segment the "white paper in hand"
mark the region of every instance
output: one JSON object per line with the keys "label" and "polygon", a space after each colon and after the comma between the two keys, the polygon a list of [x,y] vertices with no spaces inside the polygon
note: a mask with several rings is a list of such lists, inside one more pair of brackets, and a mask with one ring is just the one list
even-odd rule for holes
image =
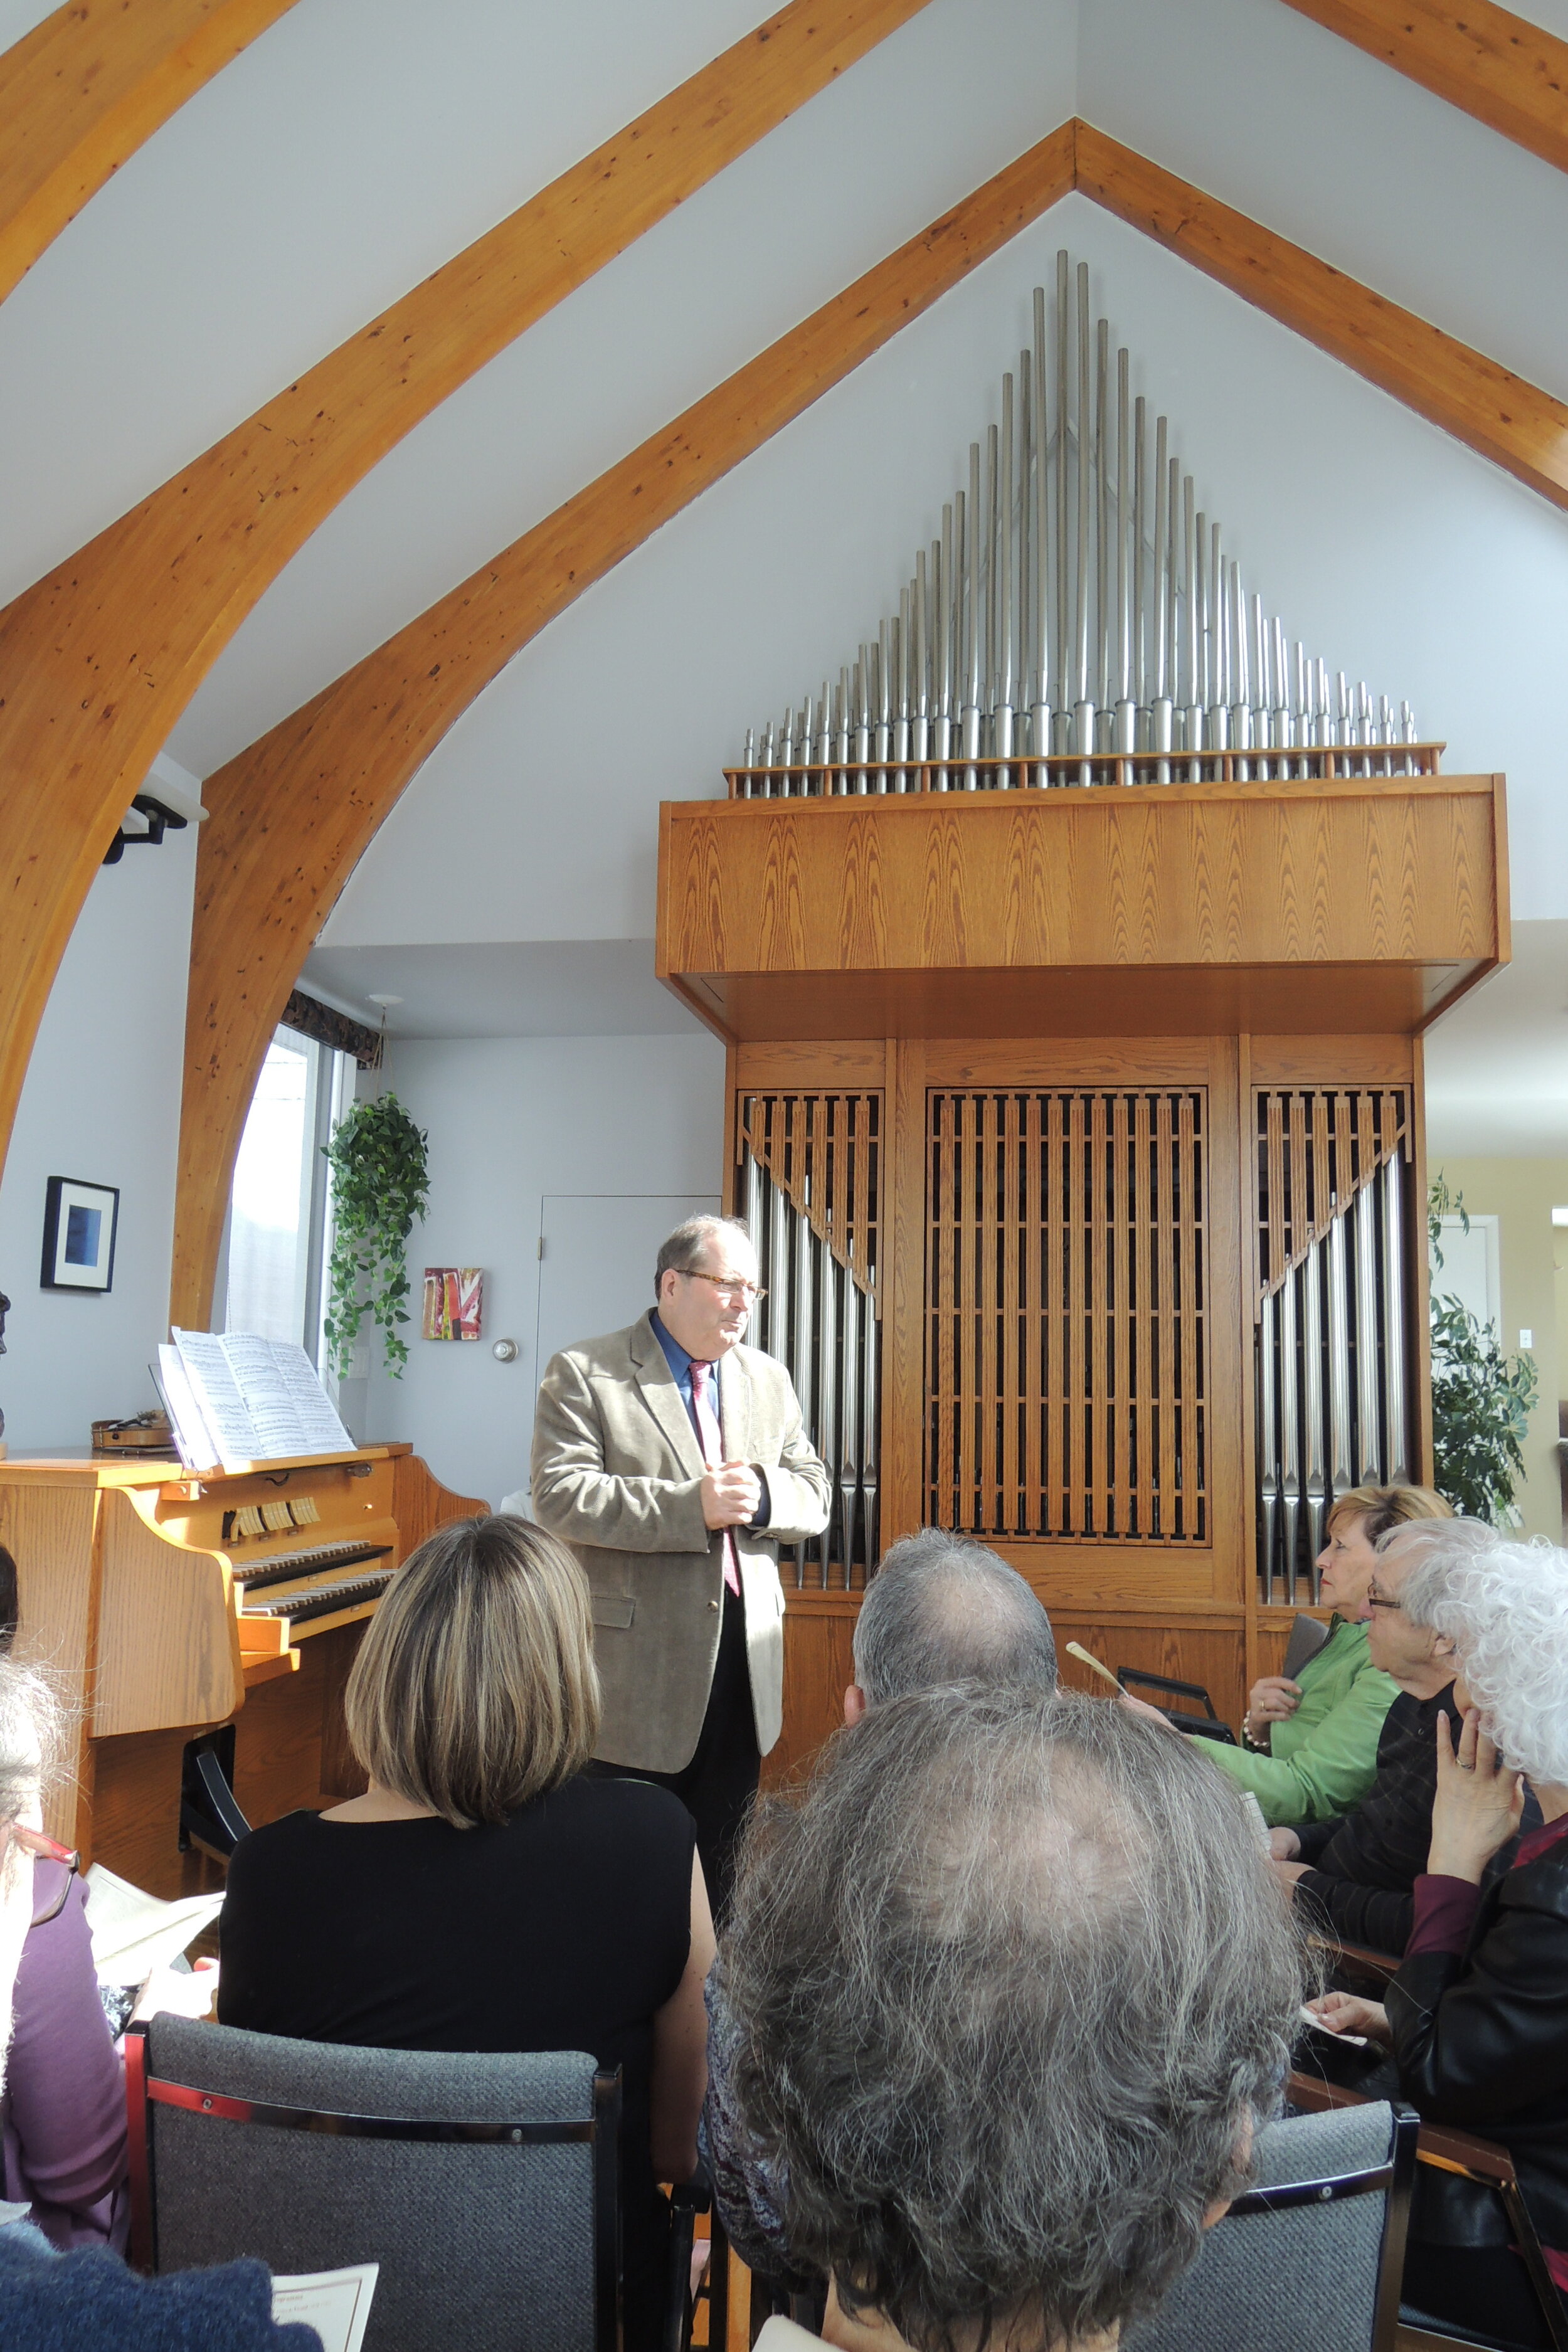
{"label": "white paper in hand", "polygon": [[271,2314],[276,2323],[303,2323],[313,2327],[320,2336],[324,2352],[360,2352],[380,2265],[372,2263],[314,2274],[274,2275]]}
{"label": "white paper in hand", "polygon": [[222,1893],[166,1902],[142,1892],[97,1863],[85,1874],[87,1916],[100,1985],[114,1987],[141,1984],[153,1968],[167,1966],[214,1920],[223,1906]]}

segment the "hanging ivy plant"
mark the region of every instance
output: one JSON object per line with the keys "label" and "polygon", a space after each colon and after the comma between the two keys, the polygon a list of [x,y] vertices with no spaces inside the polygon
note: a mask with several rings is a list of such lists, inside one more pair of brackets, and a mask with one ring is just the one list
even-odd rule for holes
{"label": "hanging ivy plant", "polygon": [[[1537,1400],[1538,1374],[1530,1354],[1505,1356],[1492,1325],[1483,1325],[1456,1296],[1437,1294],[1435,1283],[1431,1303],[1431,1384],[1436,1482],[1439,1492],[1465,1515],[1505,1528],[1518,1523],[1515,1496],[1526,1471],[1522,1445]],[[1440,1238],[1444,1213],[1456,1215],[1468,1234],[1470,1223],[1460,1194],[1451,1194],[1440,1171],[1428,1188],[1429,1250],[1437,1270],[1444,1265]]]}
{"label": "hanging ivy plant", "polygon": [[381,1333],[384,1362],[392,1378],[399,1377],[409,1352],[396,1328],[410,1319],[404,1304],[410,1287],[405,1255],[411,1228],[427,1205],[426,1139],[390,1091],[376,1099],[356,1103],[341,1121],[325,1149],[332,1176],[332,1248],[330,1267],[330,1296],[324,1328],[331,1360],[340,1378],[348,1377],[361,1325],[367,1312]]}

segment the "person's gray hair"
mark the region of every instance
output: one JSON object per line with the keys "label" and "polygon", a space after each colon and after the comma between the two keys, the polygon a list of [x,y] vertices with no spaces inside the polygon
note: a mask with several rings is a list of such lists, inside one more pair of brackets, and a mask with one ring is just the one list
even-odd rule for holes
{"label": "person's gray hair", "polygon": [[[1452,1638],[1464,1683],[1505,1763],[1538,1780],[1568,1787],[1568,1553],[1542,1537],[1511,1540],[1487,1528],[1486,1540],[1425,1557],[1402,1587],[1401,1601],[1409,1618]],[[1457,1520],[1450,1533],[1479,1524]]]}
{"label": "person's gray hair", "polygon": [[857,1619],[853,1639],[856,1680],[869,1702],[877,1703],[942,1685],[973,1680],[1055,1689],[1058,1675],[1057,1650],[1047,1612],[1024,1579],[996,1553],[972,1538],[929,1528],[893,1543],[870,1581]]}
{"label": "person's gray hair", "polygon": [[62,1742],[62,1708],[46,1676],[9,1657],[0,1656],[0,1824],[8,1824],[25,1812],[55,1775]]}
{"label": "person's gray hair", "polygon": [[887,1702],[834,1740],[806,1790],[766,1801],[752,1822],[720,1962],[720,1989],[737,2032],[733,2084],[747,2147],[771,2172],[792,2253],[833,2278],[844,2309],[879,2311],[917,2352],[948,2352],[1020,2331],[1064,2347],[1110,2328],[1152,2305],[1198,2252],[1205,2212],[1242,2185],[1255,2126],[1277,2107],[1303,1986],[1300,1938],[1234,1788],[1179,1738],[1107,1701],[973,1686]]}
{"label": "person's gray hair", "polygon": [[683,1220],[667,1237],[658,1250],[656,1265],[655,1295],[658,1301],[665,1271],[698,1272],[697,1261],[714,1234],[726,1230],[739,1234],[749,1243],[752,1237],[744,1220],[706,1213]]}

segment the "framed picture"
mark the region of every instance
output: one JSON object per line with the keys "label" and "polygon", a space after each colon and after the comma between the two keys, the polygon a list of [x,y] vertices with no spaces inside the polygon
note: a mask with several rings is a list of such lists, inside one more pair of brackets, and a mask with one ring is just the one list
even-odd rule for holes
{"label": "framed picture", "polygon": [[108,1293],[112,1284],[120,1189],[57,1176],[47,1179],[41,1280],[45,1288]]}
{"label": "framed picture", "polygon": [[481,1335],[483,1276],[481,1268],[425,1268],[422,1338],[434,1340],[477,1340]]}

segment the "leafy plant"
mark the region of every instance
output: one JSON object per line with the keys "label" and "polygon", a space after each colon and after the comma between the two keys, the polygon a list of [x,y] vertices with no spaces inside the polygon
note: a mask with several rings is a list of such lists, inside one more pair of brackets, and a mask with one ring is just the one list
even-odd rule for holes
{"label": "leafy plant", "polygon": [[409,1352],[396,1328],[411,1319],[403,1306],[409,1290],[405,1251],[413,1224],[427,1206],[426,1139],[390,1091],[377,1099],[355,1103],[339,1124],[324,1150],[331,1171],[333,1219],[329,1306],[323,1323],[331,1358],[340,1378],[348,1377],[361,1325],[367,1313],[381,1332],[384,1361],[390,1375],[398,1379]]}
{"label": "leafy plant", "polygon": [[[1483,1326],[1457,1296],[1434,1293],[1431,1302],[1431,1381],[1435,1465],[1437,1489],[1463,1514],[1503,1527],[1515,1523],[1514,1497],[1526,1469],[1521,1446],[1538,1395],[1538,1374],[1531,1355],[1504,1356],[1491,1324]],[[1444,1214],[1457,1215],[1468,1234],[1470,1223],[1460,1194],[1452,1194],[1439,1171],[1428,1190],[1428,1231],[1433,1260],[1442,1267],[1441,1223]]]}

